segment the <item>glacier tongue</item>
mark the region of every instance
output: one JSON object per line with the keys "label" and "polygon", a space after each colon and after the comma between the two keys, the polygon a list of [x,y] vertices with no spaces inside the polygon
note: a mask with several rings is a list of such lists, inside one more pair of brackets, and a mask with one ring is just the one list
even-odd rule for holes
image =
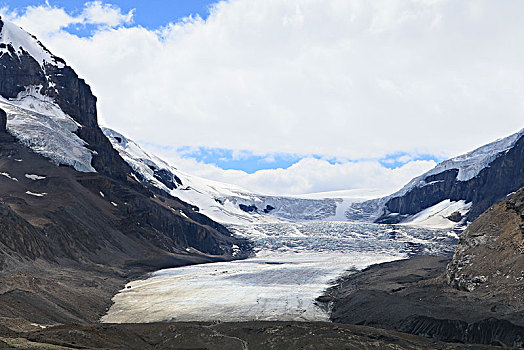
{"label": "glacier tongue", "polygon": [[7,113],[7,130],[24,144],[37,153],[49,158],[53,163],[71,166],[82,172],[97,172],[91,165],[92,151],[85,147],[88,144],[73,132],[79,128],[79,124],[66,114],[48,97],[39,94],[39,87],[28,87],[25,92],[21,93],[16,99],[8,100],[0,96],[0,107]]}

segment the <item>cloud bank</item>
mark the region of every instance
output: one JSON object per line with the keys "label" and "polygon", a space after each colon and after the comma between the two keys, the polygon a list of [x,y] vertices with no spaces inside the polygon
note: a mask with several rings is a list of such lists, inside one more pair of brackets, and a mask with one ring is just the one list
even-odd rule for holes
{"label": "cloud bank", "polygon": [[[252,152],[258,154],[284,153],[303,154],[306,159],[285,170],[285,176],[277,168],[267,179],[264,171],[242,180],[250,187],[291,188],[290,192],[297,193],[307,188],[325,190],[330,186],[329,173],[346,176],[345,188],[356,188],[382,171],[379,182],[390,182],[389,169],[373,170],[379,162],[361,162],[327,167],[306,157],[311,154],[355,160],[380,158],[392,153],[429,154],[446,157],[465,152],[523,127],[524,88],[524,24],[520,18],[524,5],[521,1],[379,0],[231,0],[217,3],[205,21],[196,15],[151,31],[133,23],[133,12],[124,13],[116,6],[100,2],[88,2],[83,11],[74,15],[52,5],[2,10],[13,20],[37,36],[56,54],[63,57],[91,84],[99,102],[100,121],[136,139],[172,147],[202,146]],[[73,25],[94,25],[92,34],[80,37],[67,29]],[[412,173],[428,166],[412,163]],[[316,165],[318,174],[308,169]],[[296,177],[300,170],[305,178]]]}

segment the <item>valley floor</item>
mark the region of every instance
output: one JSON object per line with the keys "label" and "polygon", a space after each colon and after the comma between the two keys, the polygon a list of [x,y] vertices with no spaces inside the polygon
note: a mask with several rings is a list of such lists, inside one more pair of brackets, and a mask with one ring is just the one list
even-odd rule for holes
{"label": "valley floor", "polygon": [[381,349],[494,349],[496,347],[445,343],[417,336],[369,327],[322,322],[244,322],[242,323],[161,323],[139,324],[96,324],[84,326],[74,325],[65,325],[31,332],[3,334],[0,338],[0,348],[25,349],[47,349],[51,350],[66,349],[214,349],[240,350],[285,349],[348,349],[352,350]]}
{"label": "valley floor", "polygon": [[[136,324],[101,324],[93,320],[108,308],[111,296],[126,282],[115,273],[64,269],[44,272],[25,270],[2,280],[4,288],[8,287],[5,283],[16,283],[18,287],[2,295],[0,303],[4,317],[0,319],[0,348],[25,349],[265,349],[493,349],[497,347],[446,343],[436,340],[385,329],[373,328],[368,326],[386,327],[375,319],[380,315],[384,318],[391,317],[392,308],[382,308],[384,304],[377,304],[374,314],[370,312],[369,326],[322,322],[300,322],[258,321],[230,323],[192,322],[171,322]],[[420,270],[429,272],[424,278],[433,276],[447,259],[432,257],[424,257],[373,266],[362,273],[372,272],[372,280],[390,276],[389,283],[377,281],[378,288],[390,289],[398,284],[409,284],[421,279]],[[424,303],[433,302],[430,293]],[[347,292],[348,282],[342,284]]]}

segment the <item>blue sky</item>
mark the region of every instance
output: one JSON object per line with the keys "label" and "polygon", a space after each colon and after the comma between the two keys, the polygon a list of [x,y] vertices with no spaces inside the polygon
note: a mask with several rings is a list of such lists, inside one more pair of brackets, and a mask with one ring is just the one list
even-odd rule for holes
{"label": "blue sky", "polygon": [[384,167],[388,169],[395,169],[401,167],[410,162],[419,160],[440,162],[444,160],[445,158],[427,154],[417,154],[413,155],[406,152],[398,152],[384,156],[378,159],[339,159],[317,155],[304,155],[285,153],[277,153],[261,155],[254,154],[249,151],[235,151],[228,149],[200,147],[184,147],[177,150],[178,154],[185,158],[193,158],[208,164],[214,164],[223,169],[227,170],[231,169],[242,170],[250,174],[262,169],[267,169],[288,168],[305,157],[315,159],[323,160],[333,165],[349,162],[355,163],[365,161],[377,161]]}
{"label": "blue sky", "polygon": [[[135,9],[134,23],[150,29],[155,29],[170,22],[175,22],[179,19],[191,15],[198,15],[205,19],[209,15],[208,6],[218,1],[204,0],[117,0],[113,1],[105,1],[103,2],[113,4],[121,8],[123,13]],[[70,13],[81,12],[86,1],[82,0],[48,0],[49,5],[64,8]],[[16,8],[23,8],[27,6],[32,6],[45,5],[47,1],[43,0],[38,1],[32,0],[22,0],[10,1],[0,0],[0,7],[4,6],[8,6],[13,9]]]}

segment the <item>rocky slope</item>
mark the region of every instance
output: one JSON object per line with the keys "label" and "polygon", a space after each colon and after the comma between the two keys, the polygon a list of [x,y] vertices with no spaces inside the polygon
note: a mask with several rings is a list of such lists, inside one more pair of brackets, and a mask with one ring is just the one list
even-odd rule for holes
{"label": "rocky slope", "polygon": [[444,161],[428,172],[414,179],[398,192],[386,197],[361,203],[354,204],[346,213],[349,220],[367,220],[382,223],[393,223],[408,222],[425,210],[442,206],[447,200],[448,204],[453,204],[459,209],[452,213],[445,213],[446,217],[452,221],[461,223],[471,222],[492,205],[504,199],[513,192],[524,186],[524,130],[486,145],[466,154]]}
{"label": "rocky slope", "polygon": [[446,275],[448,283],[455,288],[473,293],[481,297],[496,299],[501,305],[497,308],[507,309],[507,313],[512,313],[512,308],[516,307],[515,311],[521,311],[514,317],[524,319],[524,187],[501,203],[497,204],[490,208],[471,224],[461,236],[453,258],[446,270]]}
{"label": "rocky slope", "polygon": [[227,229],[199,213],[197,208],[137,180],[132,170],[114,149],[97,124],[96,100],[87,84],[61,59],[52,55],[41,43],[18,27],[0,18],[0,281],[0,322],[12,325],[34,323],[53,324],[59,322],[92,322],[97,320],[108,306],[111,297],[128,279],[160,268],[245,257],[250,254],[250,242],[233,237]]}
{"label": "rocky slope", "polygon": [[234,323],[202,323],[197,324],[189,323],[158,323],[142,324],[77,326],[67,325],[29,332],[11,333],[0,337],[0,348],[13,347],[12,348],[61,350],[70,349],[136,349],[140,350],[159,349],[197,349],[230,350],[305,349],[356,350],[411,349],[452,350],[465,349],[478,350],[497,349],[491,346],[486,346],[445,343],[412,335],[362,326],[345,325],[321,322],[310,323],[306,322],[256,322]]}
{"label": "rocky slope", "polygon": [[516,347],[524,347],[524,187],[502,202],[492,206],[471,224],[461,236],[459,244],[451,261],[441,257],[422,257],[373,266],[363,271],[342,279],[318,301],[331,308],[331,319],[335,322],[370,325],[435,338],[439,340]]}

